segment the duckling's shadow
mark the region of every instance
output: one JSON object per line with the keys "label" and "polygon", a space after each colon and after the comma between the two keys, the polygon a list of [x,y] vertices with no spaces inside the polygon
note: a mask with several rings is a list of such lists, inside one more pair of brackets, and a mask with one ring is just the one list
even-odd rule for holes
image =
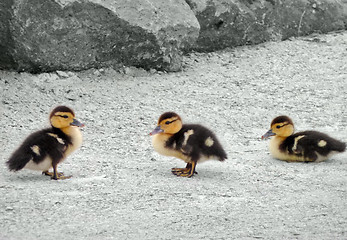
{"label": "duckling's shadow", "polygon": [[196,172],[192,177],[193,178],[210,179],[218,179],[223,178],[224,174],[224,172],[216,170],[208,169],[200,169],[202,170],[197,170],[197,174]]}
{"label": "duckling's shadow", "polygon": [[15,182],[19,183],[32,182],[42,182],[51,181],[51,178],[48,176],[43,175],[39,174],[37,175],[12,175],[7,178],[9,182],[13,183]]}
{"label": "duckling's shadow", "polygon": [[320,162],[315,162],[305,161],[301,162],[291,161],[284,161],[285,163],[296,164],[310,165],[325,164],[330,164],[334,163],[334,159],[330,159]]}
{"label": "duckling's shadow", "polygon": [[291,164],[295,165],[296,164],[306,165],[310,165],[327,164],[332,164],[337,161],[333,159],[328,159],[324,161],[319,162],[303,161],[286,161],[275,159],[274,160],[274,161],[278,161],[283,162],[283,165],[287,164]]}

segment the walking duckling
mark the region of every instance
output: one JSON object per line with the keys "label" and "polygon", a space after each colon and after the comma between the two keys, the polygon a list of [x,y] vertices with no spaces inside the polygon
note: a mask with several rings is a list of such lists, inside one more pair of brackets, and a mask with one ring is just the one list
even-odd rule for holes
{"label": "walking duckling", "polygon": [[172,173],[175,175],[185,177],[192,177],[195,172],[196,164],[211,159],[217,159],[220,161],[227,159],[227,155],[213,132],[203,126],[196,124],[182,124],[182,121],[179,115],[173,112],[166,112],[160,116],[157,127],[149,134],[153,136],[152,142],[154,149],[159,153],[166,156],[172,156],[180,159],[186,162],[187,164],[185,168],[172,168]]}
{"label": "walking duckling", "polygon": [[273,137],[270,141],[269,148],[270,152],[274,158],[290,162],[319,162],[324,161],[334,154],[344,152],[346,148],[346,144],[335,139],[323,133],[315,131],[307,131],[299,132],[294,134],[294,125],[292,120],[286,116],[277,116],[271,123],[271,129],[262,136],[262,139],[266,139],[273,136]]}
{"label": "walking duckling", "polygon": [[[51,127],[35,132],[28,136],[16,151],[12,155],[6,163],[7,163],[9,170],[14,171],[18,171],[24,168],[34,170],[42,171],[43,174],[51,176],[53,180],[70,178],[72,176],[64,176],[64,174],[57,171],[57,165],[64,161],[70,154],[81,146],[82,142],[82,135],[79,127],[85,126],[76,119],[73,110],[65,106],[59,106],[54,108],[49,117],[51,125]],[[53,167],[53,173],[48,171]]]}

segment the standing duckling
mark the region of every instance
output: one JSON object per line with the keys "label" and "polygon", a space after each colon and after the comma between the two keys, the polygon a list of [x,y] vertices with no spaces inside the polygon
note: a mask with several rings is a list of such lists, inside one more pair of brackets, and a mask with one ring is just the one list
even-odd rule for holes
{"label": "standing duckling", "polygon": [[182,121],[179,115],[173,112],[166,112],[160,116],[157,127],[149,134],[153,136],[152,142],[154,149],[159,153],[166,156],[172,156],[181,159],[187,163],[186,168],[172,168],[172,173],[175,175],[185,177],[191,177],[195,173],[196,164],[213,158],[223,162],[227,157],[227,155],[213,132],[203,126],[195,124],[182,124]]}
{"label": "standing duckling", "polygon": [[[18,171],[24,168],[42,171],[43,174],[51,176],[51,178],[56,180],[69,178],[72,176],[66,176],[62,173],[57,173],[57,165],[65,160],[70,154],[81,146],[82,142],[82,135],[79,127],[83,127],[84,125],[75,119],[75,115],[72,109],[65,106],[57,106],[51,113],[49,118],[50,118],[51,127],[33,133],[26,138],[22,144],[12,155],[6,163],[11,171]],[[53,167],[53,173],[48,171]]]}
{"label": "standing duckling", "polygon": [[292,120],[286,116],[278,116],[271,122],[271,129],[262,136],[262,140],[273,136],[270,142],[269,149],[273,157],[281,160],[297,162],[320,162],[325,160],[334,154],[344,152],[346,148],[346,144],[335,139],[323,133],[315,131],[309,131],[299,132],[294,134],[294,125]]}

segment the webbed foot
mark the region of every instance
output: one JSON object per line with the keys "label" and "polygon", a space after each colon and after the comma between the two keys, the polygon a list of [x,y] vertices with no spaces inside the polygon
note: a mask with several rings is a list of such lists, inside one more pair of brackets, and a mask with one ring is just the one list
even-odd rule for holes
{"label": "webbed foot", "polygon": [[194,173],[198,174],[194,169],[194,171],[190,168],[172,168],[171,170],[174,175],[184,177],[192,177]]}
{"label": "webbed foot", "polygon": [[64,173],[61,172],[57,172],[56,176],[55,177],[53,172],[45,171],[43,171],[42,174],[46,175],[51,177],[51,179],[58,180],[62,180],[71,178],[73,176],[65,176]]}

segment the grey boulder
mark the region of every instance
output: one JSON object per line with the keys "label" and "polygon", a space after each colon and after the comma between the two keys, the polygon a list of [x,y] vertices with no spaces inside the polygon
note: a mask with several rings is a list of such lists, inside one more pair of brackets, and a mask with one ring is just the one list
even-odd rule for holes
{"label": "grey boulder", "polygon": [[225,48],[248,44],[255,44],[272,40],[284,40],[294,36],[294,37],[307,35],[314,32],[324,33],[347,28],[347,3],[342,1],[328,0],[292,0],[288,1],[276,0],[187,0],[198,20],[201,28],[199,37],[193,49],[200,51],[212,51]]}
{"label": "grey boulder", "polygon": [[85,0],[81,1],[73,0],[16,0],[12,1],[4,0],[9,2],[11,17],[10,25],[5,27],[11,34],[10,38],[13,42],[8,55],[12,56],[18,71],[24,71],[37,72],[58,70],[80,70],[94,67],[98,68],[106,66],[118,67],[123,65],[141,67],[147,69],[152,68],[169,71],[178,71],[181,67],[182,52],[187,48],[191,48],[198,36],[199,30],[199,24],[191,10],[184,0],[134,0],[130,1],[124,0]]}

